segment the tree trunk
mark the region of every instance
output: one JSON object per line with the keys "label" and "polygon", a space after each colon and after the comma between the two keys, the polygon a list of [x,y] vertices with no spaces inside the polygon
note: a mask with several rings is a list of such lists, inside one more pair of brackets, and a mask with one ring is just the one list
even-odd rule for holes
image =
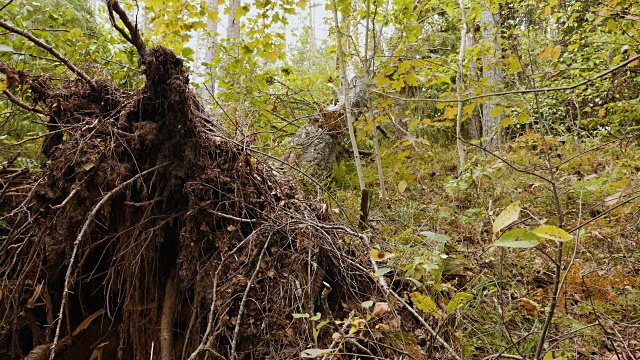
{"label": "tree trunk", "polygon": [[227,35],[228,39],[234,39],[238,38],[240,29],[240,23],[239,19],[235,18],[235,14],[240,6],[240,0],[231,0],[230,5],[230,11],[228,16]]}
{"label": "tree trunk", "polygon": [[463,0],[459,0],[459,5],[461,13],[461,19],[462,23],[461,32],[460,44],[456,77],[456,95],[458,100],[458,104],[456,126],[456,141],[459,158],[460,171],[465,164],[465,154],[462,142],[462,122],[463,104],[462,100],[463,82],[463,70],[465,51],[467,27]]}
{"label": "tree trunk", "polygon": [[[482,34],[482,41],[489,45],[489,50],[483,57],[483,76],[487,79],[487,83],[486,87],[487,91],[494,92],[500,87],[503,82],[503,73],[501,68],[496,66],[501,57],[501,53],[498,41],[499,28],[496,20],[496,16],[489,7],[483,9],[481,18]],[[497,106],[497,101],[493,98],[487,98],[483,106],[482,113],[482,133],[486,140],[482,142],[484,146],[490,149],[495,149],[501,142],[501,135],[500,126],[502,118],[502,114],[492,115],[492,113]]]}
{"label": "tree trunk", "polygon": [[[201,98],[203,99],[206,106],[210,105],[210,100],[212,96],[215,96],[216,85],[214,76],[215,68],[211,65],[214,57],[214,52],[215,38],[218,25],[218,21],[213,22],[209,16],[207,22],[207,31],[205,35],[205,48],[204,63],[209,64],[205,72],[205,79],[201,91]],[[207,0],[207,6],[214,11],[217,12],[219,7],[217,0]]]}
{"label": "tree trunk", "polygon": [[[465,131],[467,134],[469,139],[478,140],[482,137],[482,128],[480,112],[481,108],[476,104],[474,111],[471,115],[466,123]],[[470,81],[477,81],[479,76],[477,59],[474,58],[469,61],[468,79],[473,79]],[[466,47],[471,48],[479,43],[476,34],[473,28],[466,35]]]}

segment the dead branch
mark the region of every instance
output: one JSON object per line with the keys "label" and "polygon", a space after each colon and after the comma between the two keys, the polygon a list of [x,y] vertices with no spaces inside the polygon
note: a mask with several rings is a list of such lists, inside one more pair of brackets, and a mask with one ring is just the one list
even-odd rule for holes
{"label": "dead branch", "polygon": [[61,326],[66,302],[70,288],[71,276],[71,272],[73,268],[73,263],[77,254],[80,243],[99,210],[116,194],[139,178],[147,174],[158,170],[170,164],[166,161],[165,163],[146,170],[136,175],[119,185],[108,193],[95,205],[85,221],[83,226],[74,243],[74,247],[70,258],[65,277],[64,288],[58,317],[55,335],[51,347],[51,351],[49,360],[54,360],[55,356],[55,351],[60,333]]}
{"label": "dead branch", "polygon": [[43,115],[48,116],[52,115],[51,114],[43,110],[34,107],[24,103],[22,101],[12,94],[7,90],[3,90],[2,92],[11,102],[24,109],[33,112]]}
{"label": "dead branch", "polygon": [[174,360],[173,351],[173,322],[176,311],[176,306],[178,298],[178,284],[176,281],[176,273],[172,272],[166,283],[164,301],[161,318],[160,338],[161,360]]}
{"label": "dead branch", "polygon": [[35,44],[48,52],[63,63],[66,67],[88,84],[93,88],[97,87],[95,83],[88,75],[71,63],[68,59],[63,56],[51,46],[45,43],[31,34],[27,32],[0,20],[0,26],[8,31],[22,36],[26,38]]}
{"label": "dead branch", "polygon": [[[124,38],[136,48],[139,55],[142,59],[146,54],[146,48],[137,25],[133,25],[126,13],[117,0],[108,0],[107,3],[109,18],[112,25]],[[127,35],[127,32],[117,24],[113,13],[117,14],[129,32]]]}
{"label": "dead branch", "polygon": [[65,206],[73,197],[77,192],[77,189],[73,189],[69,195],[65,199],[62,203],[58,205],[52,206],[52,209],[59,209]]}
{"label": "dead branch", "polygon": [[259,272],[262,260],[265,253],[271,240],[272,233],[270,233],[262,249],[257,261],[256,267],[251,277],[248,282],[240,304],[240,308],[238,312],[237,318],[233,335],[233,339],[231,345],[231,360],[235,360],[237,358],[236,349],[237,341],[241,323],[241,319],[245,308],[247,298],[249,291],[258,272]]}

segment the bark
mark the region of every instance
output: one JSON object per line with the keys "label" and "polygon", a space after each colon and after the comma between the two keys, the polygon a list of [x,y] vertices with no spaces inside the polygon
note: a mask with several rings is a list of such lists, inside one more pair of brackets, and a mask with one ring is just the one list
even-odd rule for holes
{"label": "bark", "polygon": [[240,0],[231,0],[230,5],[230,11],[228,16],[227,35],[228,39],[234,39],[238,38],[240,29],[240,21],[234,16],[236,12],[240,6]]}
{"label": "bark", "polygon": [[[210,100],[212,95],[215,96],[216,86],[214,76],[215,68],[211,65],[214,57],[215,34],[216,34],[218,26],[218,21],[215,22],[208,18],[207,23],[207,32],[205,35],[205,46],[204,63],[209,64],[207,69],[205,71],[205,81],[201,89],[201,96],[206,106],[210,105]],[[207,6],[213,10],[218,11],[218,0],[207,0]]]}
{"label": "bark", "polygon": [[461,132],[462,126],[462,118],[463,104],[462,100],[463,80],[463,64],[465,52],[465,46],[467,29],[466,20],[464,9],[464,4],[463,0],[459,0],[459,8],[460,6],[462,24],[461,31],[460,45],[456,78],[456,93],[458,101],[458,105],[456,126],[456,141],[459,158],[459,165],[461,170],[465,163],[465,157],[464,148],[462,142],[462,136]]}
{"label": "bark", "polygon": [[[470,139],[479,140],[482,136],[482,127],[480,113],[480,107],[476,105],[475,110],[466,123],[466,131]],[[473,79],[473,81],[477,81],[479,77],[478,66],[476,59],[470,59],[467,79]],[[466,34],[466,49],[471,48],[479,43],[475,32],[473,29]]]}
{"label": "bark", "polygon": [[[498,41],[499,28],[496,14],[488,7],[483,9],[481,18],[482,34],[482,41],[488,45],[489,51],[483,56],[483,75],[487,80],[486,91],[493,92],[498,91],[503,81],[503,73],[501,68],[496,65],[501,57],[501,53]],[[482,117],[482,129],[483,135],[486,139],[482,144],[489,149],[497,148],[501,142],[501,137],[500,124],[502,119],[502,115],[492,116],[491,114],[497,106],[497,101],[493,98],[488,98],[483,106]]]}

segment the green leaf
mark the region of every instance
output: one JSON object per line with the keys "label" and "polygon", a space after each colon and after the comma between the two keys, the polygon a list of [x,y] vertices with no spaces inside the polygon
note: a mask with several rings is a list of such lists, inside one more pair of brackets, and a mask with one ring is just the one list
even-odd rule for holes
{"label": "green leaf", "polygon": [[553,360],[553,353],[554,352],[550,351],[548,352],[547,352],[543,358],[543,360]]}
{"label": "green leaf", "polygon": [[239,20],[248,13],[250,9],[247,5],[243,5],[243,6],[238,7],[236,11],[233,15],[237,20]]}
{"label": "green leaf", "polygon": [[520,202],[516,201],[505,208],[498,216],[495,220],[493,226],[493,231],[495,234],[518,219],[521,208],[520,207]]}
{"label": "green leaf", "polygon": [[401,180],[398,184],[398,192],[402,194],[406,189],[408,184],[407,183],[405,180]]}
{"label": "green leaf", "polygon": [[618,25],[616,21],[613,19],[609,18],[607,22],[607,28],[611,31],[615,31],[618,29]]}
{"label": "green leaf", "polygon": [[532,233],[540,237],[548,239],[553,240],[564,242],[572,240],[573,236],[562,229],[555,226],[549,225],[544,225],[532,230]]}
{"label": "green leaf", "polygon": [[0,52],[12,52],[15,50],[12,47],[4,44],[0,44]]}
{"label": "green leaf", "polygon": [[450,240],[452,240],[450,236],[444,234],[440,234],[429,231],[424,231],[426,232],[420,232],[420,236],[421,234],[429,239],[443,243],[445,243]]}
{"label": "green leaf", "polygon": [[470,294],[463,292],[457,292],[454,297],[449,303],[447,306],[446,310],[446,314],[449,315],[449,314],[465,305],[468,302],[473,299],[474,296]]}
{"label": "green leaf", "polygon": [[410,295],[411,300],[418,309],[428,313],[436,317],[440,317],[437,305],[435,303],[431,298],[418,292],[412,292]]}
{"label": "green leaf", "polygon": [[377,277],[383,276],[384,275],[392,271],[392,269],[387,267],[383,267],[385,268],[380,268],[373,274]]}
{"label": "green leaf", "polygon": [[494,242],[491,246],[497,246],[515,248],[531,248],[537,246],[539,242],[538,236],[533,233],[523,229],[516,229],[507,232],[502,235],[498,240]]}

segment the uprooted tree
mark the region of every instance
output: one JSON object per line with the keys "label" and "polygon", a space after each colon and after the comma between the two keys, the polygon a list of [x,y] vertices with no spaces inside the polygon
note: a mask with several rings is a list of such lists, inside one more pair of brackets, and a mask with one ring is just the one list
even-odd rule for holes
{"label": "uprooted tree", "polygon": [[[111,24],[138,51],[140,67],[147,83],[131,94],[106,79],[93,79],[51,47],[29,33],[2,21],[0,27],[26,38],[53,55],[77,76],[73,79],[53,81],[48,75],[32,75],[1,64],[0,70],[13,80],[14,88],[29,88],[33,101],[27,104],[7,89],[3,93],[12,103],[49,119],[42,151],[49,158],[41,171],[25,177],[23,171],[3,178],[0,213],[8,228],[0,230],[0,358],[57,359],[112,359],[277,358],[297,358],[304,349],[316,348],[343,354],[392,352],[410,345],[412,339],[401,336],[382,347],[344,333],[362,324],[354,321],[327,325],[333,331],[319,331],[326,320],[353,319],[367,312],[359,305],[368,299],[384,302],[387,295],[398,296],[370,275],[376,267],[369,259],[367,237],[344,226],[332,224],[328,210],[315,199],[307,199],[276,160],[227,135],[218,122],[205,113],[188,84],[188,75],[180,58],[162,46],[146,48],[137,28],[116,1],[107,1]],[[381,320],[388,311],[377,312]],[[449,348],[434,332],[433,337]],[[399,297],[398,302],[411,310]]]}

